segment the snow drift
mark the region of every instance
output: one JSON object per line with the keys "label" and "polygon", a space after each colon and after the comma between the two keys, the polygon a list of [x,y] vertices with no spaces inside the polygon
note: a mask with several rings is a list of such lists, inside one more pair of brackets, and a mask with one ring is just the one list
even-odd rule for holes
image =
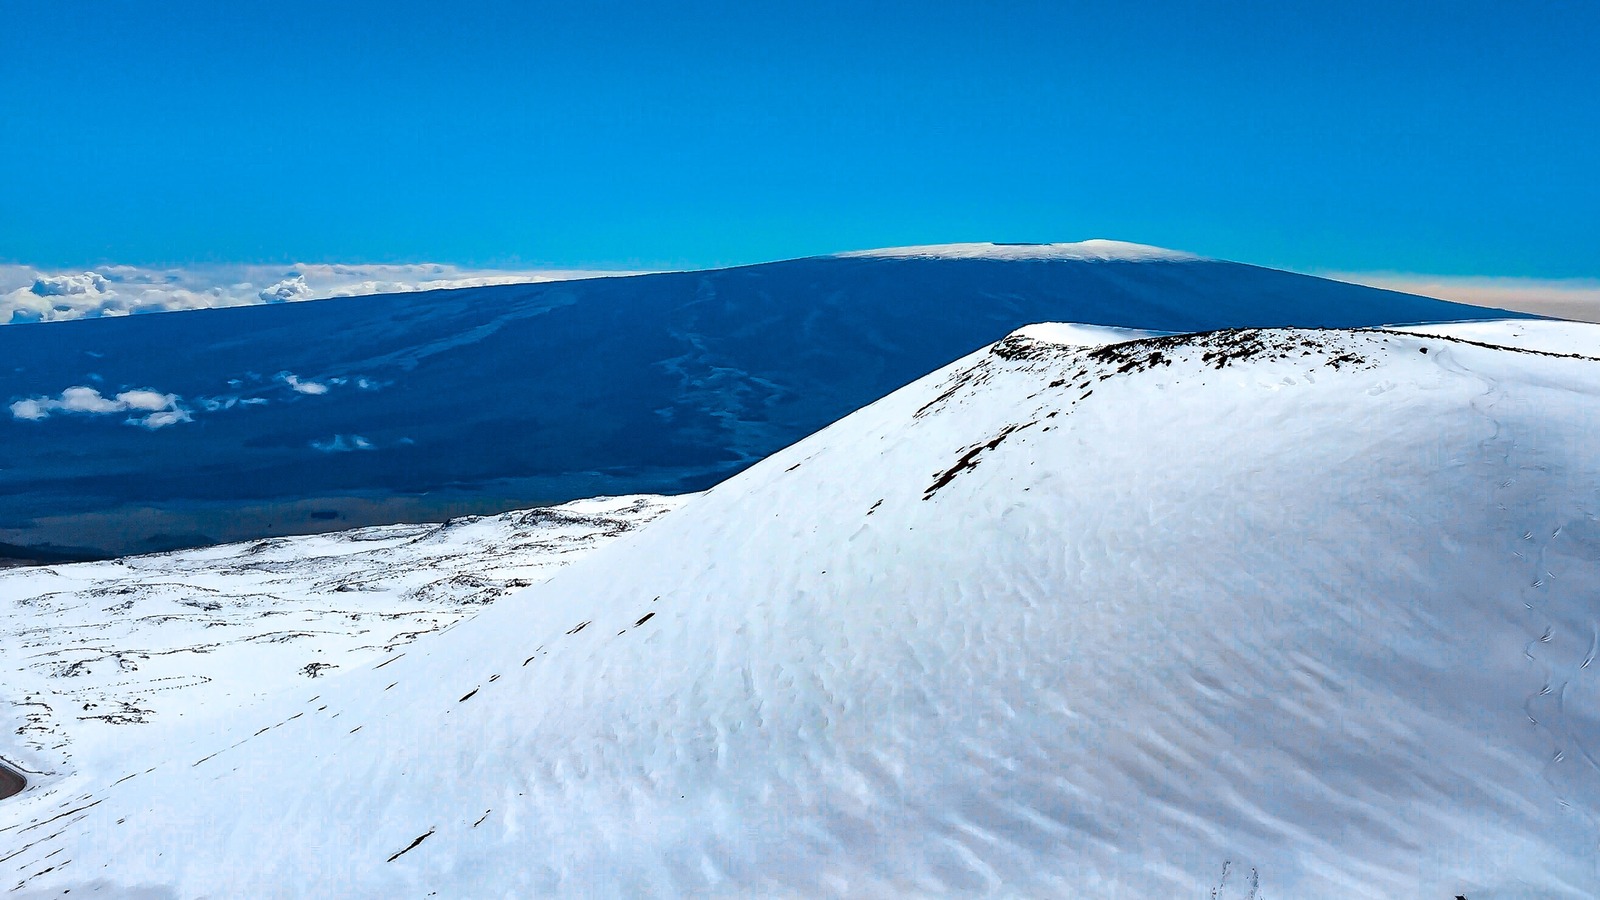
{"label": "snow drift", "polygon": [[975,354],[800,442],[534,587],[369,668],[170,741],[167,754],[30,790],[0,804],[0,868],[26,896],[144,893],[148,896],[881,895],[1398,897],[1590,896],[1600,890],[1599,666],[1600,524],[1600,361],[1426,334],[1362,331],[1247,330],[1167,336],[1087,348],[1034,328]]}
{"label": "snow drift", "polygon": [[[940,366],[1029,322],[1060,320],[1170,331],[1247,326],[1347,326],[1483,318],[1491,311],[1134,245],[1101,241],[1076,244],[920,247],[730,269],[359,298],[0,328],[0,557],[42,560],[96,557],[401,521],[426,522],[602,495],[686,492],[704,488]],[[160,410],[132,409],[123,397],[161,398]]]}

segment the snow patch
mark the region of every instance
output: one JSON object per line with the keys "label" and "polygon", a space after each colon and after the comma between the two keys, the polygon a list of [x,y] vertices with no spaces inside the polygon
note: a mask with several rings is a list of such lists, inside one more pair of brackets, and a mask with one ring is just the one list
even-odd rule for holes
{"label": "snow patch", "polygon": [[1038,323],[1016,330],[1010,337],[1057,345],[1089,348],[1167,335],[1171,332],[1074,323]]}

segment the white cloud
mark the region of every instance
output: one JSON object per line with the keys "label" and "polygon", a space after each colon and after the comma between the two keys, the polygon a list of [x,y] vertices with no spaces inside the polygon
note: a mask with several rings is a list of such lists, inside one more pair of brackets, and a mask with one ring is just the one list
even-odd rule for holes
{"label": "white cloud", "polygon": [[327,453],[346,452],[375,449],[375,445],[365,437],[358,435],[348,435],[339,434],[327,441],[312,441],[311,446],[316,450]]}
{"label": "white cloud", "polygon": [[294,301],[311,299],[315,296],[315,292],[308,284],[303,275],[295,275],[294,277],[282,280],[258,292],[258,298],[263,302],[270,303]]}
{"label": "white cloud", "polygon": [[39,297],[50,297],[101,294],[108,293],[110,282],[103,276],[94,272],[88,272],[81,274],[75,274],[51,276],[43,276],[36,278],[29,291]]}
{"label": "white cloud", "polygon": [[327,393],[330,388],[325,384],[313,381],[304,381],[295,374],[287,372],[282,372],[276,377],[297,392],[310,395],[319,395]]}
{"label": "white cloud", "polygon": [[85,386],[74,386],[64,390],[56,397],[33,397],[12,402],[9,407],[14,419],[29,421],[43,421],[55,413],[102,415],[130,412],[135,414],[125,422],[152,430],[192,420],[189,412],[181,406],[181,398],[174,394],[142,389],[121,392],[110,398],[105,397],[97,389]]}
{"label": "white cloud", "polygon": [[158,411],[173,408],[176,404],[176,397],[171,394],[165,394],[148,390],[134,390],[121,393],[116,396],[117,401],[126,404],[128,409],[151,411]]}
{"label": "white cloud", "polygon": [[236,394],[196,398],[194,402],[202,409],[208,412],[217,412],[232,409],[239,406],[263,405],[270,402],[267,398],[255,397],[242,397]]}
{"label": "white cloud", "polygon": [[150,430],[154,430],[174,424],[191,421],[191,416],[187,411],[179,409],[172,409],[153,413],[141,419],[137,418],[131,418],[126,421],[130,424],[137,424]]}
{"label": "white cloud", "polygon": [[1600,279],[1547,279],[1441,276],[1387,272],[1352,273],[1348,272],[1320,272],[1321,276],[1344,281],[1480,306],[1600,323]]}
{"label": "white cloud", "polygon": [[300,301],[323,298],[504,284],[548,282],[598,276],[636,274],[621,271],[473,269],[440,264],[368,265],[304,264],[285,266],[241,264],[162,269],[108,264],[91,271],[48,270],[18,265],[0,265],[0,325],[126,315],[139,313]]}
{"label": "white cloud", "polygon": [[[123,411],[129,408],[127,403],[121,400],[121,395],[116,399],[103,398],[97,389],[82,386],[68,388],[61,393],[59,400],[53,401],[59,409],[69,412],[77,412],[93,414],[103,414]],[[153,393],[141,390],[140,395]]]}
{"label": "white cloud", "polygon": [[49,417],[47,402],[37,399],[25,399],[11,403],[10,409],[14,418],[21,420],[38,421]]}

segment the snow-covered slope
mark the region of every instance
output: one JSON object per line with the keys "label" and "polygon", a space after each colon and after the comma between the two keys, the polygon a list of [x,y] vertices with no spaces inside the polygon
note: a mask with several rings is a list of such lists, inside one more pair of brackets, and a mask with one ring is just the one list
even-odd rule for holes
{"label": "snow-covered slope", "polygon": [[1588,897],[1600,892],[1600,665],[1600,450],[1600,361],[1378,331],[1250,330],[1153,338],[1095,348],[1053,343],[1037,331],[1005,340],[848,417],[518,595],[382,661],[173,740],[160,758],[129,758],[99,784],[40,788],[0,803],[0,869],[23,896],[334,896],[821,896],[956,895],[1140,897]]}
{"label": "snow-covered slope", "polygon": [[1538,319],[1518,319],[1397,326],[1393,330],[1422,334],[1435,334],[1502,347],[1526,349],[1561,354],[1600,355],[1600,324]]}
{"label": "snow-covered slope", "polygon": [[53,790],[123,764],[133,746],[160,746],[173,728],[227,713],[293,686],[379,661],[417,638],[445,628],[682,503],[686,499],[636,496],[579,501],[552,508],[454,520],[440,525],[395,525],[97,562],[0,571],[0,758],[24,769],[38,787]]}
{"label": "snow-covered slope", "polygon": [[399,521],[426,522],[602,495],[698,491],[961,355],[1031,322],[1061,320],[1166,331],[1266,325],[1345,326],[1483,318],[1491,311],[1145,247],[1097,240],[1080,244],[947,246],[790,261],[726,270],[481,288],[0,328],[0,561],[132,553]]}

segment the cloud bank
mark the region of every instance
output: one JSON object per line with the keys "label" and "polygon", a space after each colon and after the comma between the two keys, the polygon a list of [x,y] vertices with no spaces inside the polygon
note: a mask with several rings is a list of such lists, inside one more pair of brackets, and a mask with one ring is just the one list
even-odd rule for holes
{"label": "cloud bank", "polygon": [[[13,400],[9,405],[11,418],[26,422],[41,422],[58,415],[104,416],[126,414],[125,423],[153,431],[172,425],[194,421],[194,414],[215,413],[274,402],[266,397],[232,393],[210,396],[195,396],[186,401],[182,396],[146,388],[124,390],[111,396],[104,396],[98,388],[80,385],[67,388],[55,396],[33,396]],[[316,397],[327,394],[335,388],[374,391],[384,389],[389,383],[362,376],[331,376],[314,380],[283,370],[269,379],[252,372],[245,378],[229,379],[228,385],[236,390],[252,385],[256,391],[269,388],[287,389],[294,394]],[[326,452],[340,452],[375,449],[375,445],[362,435],[335,435],[330,441],[312,443],[313,448]]]}
{"label": "cloud bank", "polygon": [[146,389],[124,391],[108,398],[92,387],[76,386],[65,389],[56,397],[40,396],[15,401],[9,405],[13,418],[28,421],[42,421],[58,413],[91,415],[130,414],[125,422],[152,430],[191,421],[190,413],[180,405],[180,398],[173,394]]}
{"label": "cloud bank", "polygon": [[309,264],[288,266],[226,265],[163,269],[111,265],[84,271],[45,270],[27,266],[0,264],[0,325],[54,321],[190,309],[301,301],[336,297],[505,284],[545,282],[637,273],[616,271],[472,269],[440,264],[374,265]]}
{"label": "cloud bank", "polygon": [[1322,272],[1322,277],[1474,305],[1590,322],[1600,322],[1600,279],[1545,279],[1435,276],[1418,274],[1379,272],[1368,273]]}

